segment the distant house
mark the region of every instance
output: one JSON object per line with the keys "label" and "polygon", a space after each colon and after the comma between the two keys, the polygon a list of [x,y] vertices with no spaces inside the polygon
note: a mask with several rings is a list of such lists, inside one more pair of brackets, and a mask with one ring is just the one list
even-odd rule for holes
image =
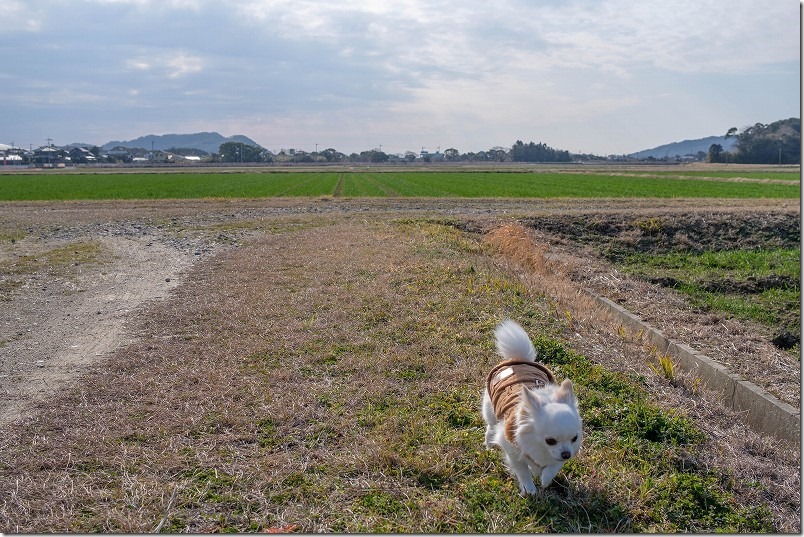
{"label": "distant house", "polygon": [[97,162],[97,157],[85,147],[73,147],[68,154],[73,163],[80,163],[84,164]]}
{"label": "distant house", "polygon": [[33,155],[31,158],[31,163],[35,165],[44,167],[63,166],[65,162],[65,153],[60,149],[54,146],[50,145],[40,147],[34,150]]}
{"label": "distant house", "polygon": [[170,163],[174,162],[174,155],[165,151],[157,150],[148,153],[148,158],[150,162],[159,163]]}
{"label": "distant house", "polygon": [[24,163],[24,158],[19,154],[14,153],[9,151],[2,151],[0,154],[0,162],[3,166],[12,165],[19,165]]}
{"label": "distant house", "polygon": [[444,155],[437,150],[435,153],[426,152],[423,148],[421,152],[419,158],[427,162],[436,161],[441,161]]}
{"label": "distant house", "polygon": [[132,158],[130,153],[127,148],[118,146],[105,152],[104,157],[111,160],[116,160],[124,162],[131,162]]}
{"label": "distant house", "polygon": [[0,144],[0,165],[6,166],[9,165],[20,165],[26,163],[27,154],[25,150],[15,147],[3,144]]}

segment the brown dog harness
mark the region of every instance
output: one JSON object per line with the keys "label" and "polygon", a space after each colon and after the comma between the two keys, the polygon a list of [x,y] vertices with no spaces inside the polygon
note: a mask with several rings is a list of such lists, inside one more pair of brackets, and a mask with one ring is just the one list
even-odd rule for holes
{"label": "brown dog harness", "polygon": [[511,409],[515,408],[518,403],[521,392],[521,387],[532,388],[544,387],[546,384],[555,382],[553,375],[546,367],[536,362],[516,360],[510,360],[496,365],[489,373],[487,377],[487,390],[493,405],[495,414],[498,420],[504,420]]}

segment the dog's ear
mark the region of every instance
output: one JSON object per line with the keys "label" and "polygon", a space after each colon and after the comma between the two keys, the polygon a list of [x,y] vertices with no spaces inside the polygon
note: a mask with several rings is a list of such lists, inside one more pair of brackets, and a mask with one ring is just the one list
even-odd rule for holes
{"label": "dog's ear", "polygon": [[538,394],[522,385],[521,392],[522,390],[522,398],[528,408],[534,411],[538,411],[546,402]]}
{"label": "dog's ear", "polygon": [[561,384],[558,389],[555,393],[555,398],[556,402],[572,405],[576,403],[576,399],[572,382],[568,379],[565,379]]}

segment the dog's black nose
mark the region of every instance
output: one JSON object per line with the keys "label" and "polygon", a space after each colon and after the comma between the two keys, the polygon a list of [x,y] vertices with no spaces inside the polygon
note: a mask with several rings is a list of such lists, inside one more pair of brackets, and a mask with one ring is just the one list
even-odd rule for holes
{"label": "dog's black nose", "polygon": [[571,453],[568,451],[563,451],[561,454],[562,459],[566,460],[570,458],[571,458]]}

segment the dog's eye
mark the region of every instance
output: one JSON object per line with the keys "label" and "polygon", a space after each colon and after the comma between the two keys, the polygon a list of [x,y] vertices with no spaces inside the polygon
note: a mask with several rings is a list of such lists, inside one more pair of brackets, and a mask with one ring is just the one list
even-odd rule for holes
{"label": "dog's eye", "polygon": [[576,442],[578,440],[578,436],[576,436],[578,435],[574,436],[571,440],[572,443]]}
{"label": "dog's eye", "polygon": [[556,439],[552,438],[548,438],[545,440],[547,444],[551,446],[556,445],[557,442]]}

